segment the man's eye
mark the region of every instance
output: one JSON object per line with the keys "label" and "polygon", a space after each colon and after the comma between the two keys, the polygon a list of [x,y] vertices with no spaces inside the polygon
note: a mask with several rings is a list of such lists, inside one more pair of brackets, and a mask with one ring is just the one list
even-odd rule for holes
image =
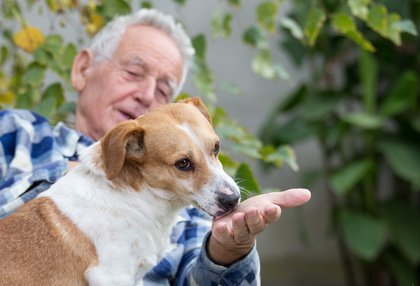
{"label": "man's eye", "polygon": [[163,83],[159,82],[158,81],[157,91],[159,95],[163,99],[165,103],[168,103],[170,100],[172,95],[171,88]]}
{"label": "man's eye", "polygon": [[187,158],[185,158],[178,160],[175,164],[175,165],[179,170],[184,171],[189,171],[193,169],[193,165],[191,161]]}
{"label": "man's eye", "polygon": [[138,78],[142,76],[139,72],[128,70],[126,70],[126,72],[129,76]]}

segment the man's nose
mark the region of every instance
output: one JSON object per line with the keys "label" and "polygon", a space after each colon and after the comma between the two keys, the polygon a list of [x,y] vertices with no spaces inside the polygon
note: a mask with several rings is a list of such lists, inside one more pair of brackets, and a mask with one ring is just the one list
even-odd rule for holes
{"label": "man's nose", "polygon": [[157,83],[155,78],[150,76],[146,76],[139,84],[139,89],[136,94],[136,99],[141,103],[148,107],[152,104],[155,99],[155,95],[156,91]]}

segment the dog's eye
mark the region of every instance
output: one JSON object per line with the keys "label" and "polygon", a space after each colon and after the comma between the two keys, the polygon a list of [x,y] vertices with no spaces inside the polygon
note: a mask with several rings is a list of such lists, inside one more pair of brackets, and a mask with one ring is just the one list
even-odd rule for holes
{"label": "dog's eye", "polygon": [[220,143],[218,142],[216,142],[214,148],[213,152],[215,156],[217,156],[219,152],[220,148]]}
{"label": "dog's eye", "polygon": [[175,165],[179,170],[184,171],[188,171],[192,170],[193,166],[191,161],[189,159],[185,158],[184,159],[178,160],[175,164]]}

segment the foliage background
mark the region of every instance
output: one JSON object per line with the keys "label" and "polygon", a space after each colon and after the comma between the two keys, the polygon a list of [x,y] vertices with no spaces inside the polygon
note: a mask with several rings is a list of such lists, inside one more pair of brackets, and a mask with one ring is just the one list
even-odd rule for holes
{"label": "foliage background", "polygon": [[[270,172],[273,178],[290,169],[298,170],[293,150],[286,144],[292,144],[299,150],[303,142],[317,142],[316,147],[298,152],[306,165],[313,165],[317,170],[304,178],[323,178],[314,195],[315,204],[309,210],[309,215],[297,210],[295,219],[288,223],[286,215],[282,220],[288,227],[269,231],[260,241],[262,256],[273,257],[272,253],[283,248],[282,264],[263,262],[263,282],[269,286],[267,277],[273,276],[274,286],[281,279],[292,285],[312,284],[385,285],[416,285],[419,279],[418,266],[418,221],[418,144],[418,56],[415,52],[419,46],[416,35],[419,25],[419,1],[373,1],[365,0],[333,1],[256,1],[252,3],[238,0],[220,1],[207,6],[186,1],[79,1],[71,0],[21,1],[7,0],[2,2],[0,72],[0,103],[2,108],[15,107],[32,109],[48,117],[53,122],[66,119],[75,109],[68,77],[72,59],[79,48],[87,44],[89,36],[114,15],[128,12],[133,8],[154,6],[177,16],[186,26],[193,38],[197,53],[197,59],[186,91],[206,98],[219,133],[230,141],[222,159],[229,172],[239,178],[244,189],[258,191],[260,187],[249,165],[242,163],[244,154],[250,158],[247,162],[255,166],[254,159],[280,167],[286,162],[290,167]],[[256,134],[255,121],[266,123],[261,132],[264,144],[226,115],[226,109]],[[273,184],[265,181],[267,177],[259,176],[263,186],[289,187],[290,181],[272,180]],[[337,270],[336,262],[320,253],[341,253],[343,271]],[[32,28],[33,16],[46,18],[46,25]],[[331,212],[325,212],[325,200],[330,201]],[[244,61],[247,71],[235,69]],[[246,49],[246,56],[239,56],[239,49]],[[338,241],[337,251],[328,245]],[[296,184],[309,186],[311,179]],[[390,136],[397,140],[385,141],[384,136]],[[277,237],[288,243],[280,246]],[[307,267],[302,263],[294,265],[295,261],[306,261]],[[301,224],[304,216],[307,222],[306,228]],[[388,192],[384,195],[381,189],[385,186]],[[324,234],[325,228],[329,229],[329,236]],[[247,116],[239,117],[239,110]],[[305,275],[298,275],[304,268]],[[332,269],[339,273],[327,273]]]}

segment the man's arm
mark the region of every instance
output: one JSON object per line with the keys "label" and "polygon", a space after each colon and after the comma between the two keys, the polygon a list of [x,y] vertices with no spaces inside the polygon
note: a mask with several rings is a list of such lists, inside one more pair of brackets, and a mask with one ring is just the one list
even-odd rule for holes
{"label": "man's arm", "polygon": [[305,189],[292,189],[282,192],[275,192],[252,197],[244,202],[232,213],[214,222],[212,228],[212,234],[209,239],[208,252],[212,260],[221,265],[228,266],[248,254],[251,250],[255,242],[256,236],[264,231],[268,225],[276,221],[280,218],[282,208],[296,207],[306,203],[311,198],[311,193]]}
{"label": "man's arm", "polygon": [[310,198],[310,191],[302,189],[292,189],[284,192],[271,193],[253,197],[245,201],[232,213],[214,222],[211,230],[204,239],[201,251],[196,258],[194,257],[180,269],[179,275],[181,280],[177,281],[176,285],[191,285],[241,285],[259,285],[259,259],[255,244],[255,236],[260,233],[270,224],[278,220],[281,214],[281,208],[295,207],[306,203]]}

